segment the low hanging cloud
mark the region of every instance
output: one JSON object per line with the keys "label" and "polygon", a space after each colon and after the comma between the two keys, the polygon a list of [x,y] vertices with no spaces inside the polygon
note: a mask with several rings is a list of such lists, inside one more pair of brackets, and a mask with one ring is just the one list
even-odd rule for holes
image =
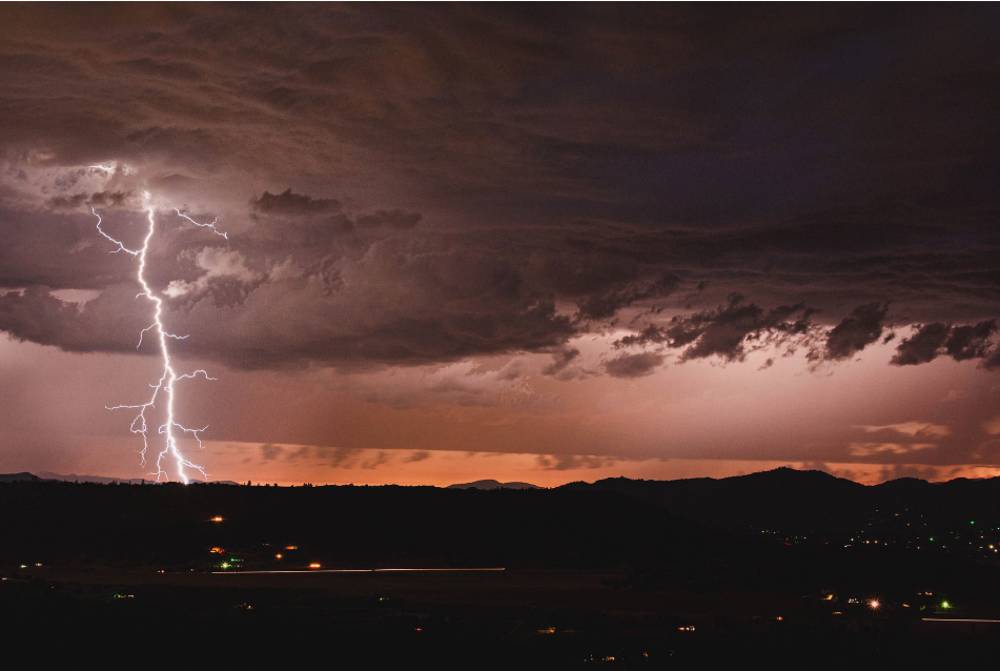
{"label": "low hanging cloud", "polygon": [[662,365],[665,359],[663,355],[653,352],[643,352],[636,354],[623,354],[611,359],[604,364],[604,368],[608,375],[619,378],[637,378],[649,375]]}
{"label": "low hanging cloud", "polygon": [[640,331],[619,339],[615,344],[618,348],[651,345],[659,345],[671,348],[683,348],[680,361],[717,357],[725,361],[743,361],[750,352],[767,348],[792,347],[809,342],[815,329],[810,319],[814,311],[801,304],[782,306],[768,310],[747,301],[741,294],[732,294],[726,304],[715,309],[674,317],[665,325],[651,324]]}
{"label": "low hanging cloud", "polygon": [[572,375],[570,368],[573,363],[578,360],[580,354],[580,350],[573,347],[561,347],[552,352],[552,362],[542,369],[542,375],[552,376],[563,380],[568,374]]}
{"label": "low hanging cloud", "polygon": [[593,469],[611,467],[619,463],[621,459],[614,457],[599,455],[553,454],[538,454],[535,460],[540,469],[561,471],[566,470]]}
{"label": "low hanging cloud", "polygon": [[[986,357],[990,347],[990,339],[997,331],[997,325],[995,320],[987,320],[974,325],[953,326],[947,342],[945,346],[947,354],[957,361]],[[1000,350],[999,347],[995,352],[994,357]]]}
{"label": "low hanging cloud", "polygon": [[[898,366],[915,365],[929,362],[941,355],[946,355],[958,361],[987,357],[991,346],[990,339],[997,330],[996,321],[990,320],[973,325],[954,326],[938,322],[923,325],[918,327],[915,333],[901,342],[891,363]],[[988,359],[983,366],[990,366]]]}
{"label": "low hanging cloud", "polygon": [[280,215],[296,217],[336,212],[341,209],[341,204],[338,200],[330,198],[314,198],[305,194],[295,193],[289,188],[284,191],[276,194],[266,191],[251,201],[251,208],[253,212],[271,216]]}
{"label": "low hanging cloud", "polygon": [[889,442],[853,442],[848,445],[848,454],[853,457],[866,458],[884,456],[901,456],[933,449],[938,446],[934,443],[911,443]]}
{"label": "low hanging cloud", "polygon": [[948,338],[950,329],[947,325],[940,323],[933,323],[922,326],[913,336],[903,340],[898,346],[896,353],[890,362],[895,365],[914,365],[928,362],[935,359]]}
{"label": "low hanging cloud", "polygon": [[913,421],[882,425],[862,425],[857,427],[866,433],[873,434],[883,433],[896,434],[910,437],[927,439],[936,438],[942,438],[951,435],[951,428],[947,425],[928,422]]}
{"label": "low hanging cloud", "polygon": [[269,443],[259,445],[262,461],[267,462],[273,461],[280,458],[283,454],[284,451],[282,446]]}
{"label": "low hanging cloud", "polygon": [[611,318],[620,310],[643,300],[665,298],[675,291],[680,283],[680,279],[677,275],[668,272],[649,280],[641,280],[610,288],[588,297],[579,303],[579,316],[585,319],[598,320]]}
{"label": "low hanging cloud", "polygon": [[[676,316],[664,324],[652,323],[614,342],[617,349],[652,345],[681,350],[680,362],[711,357],[727,362],[743,361],[749,353],[760,350],[780,351],[789,356],[801,347],[807,349],[807,358],[815,367],[822,363],[848,360],[879,340],[887,343],[895,337],[894,333],[885,334],[889,304],[871,303],[858,306],[834,326],[825,326],[815,321],[818,311],[801,303],[767,310],[734,293],[725,304],[714,309]],[[926,363],[945,353],[958,361],[981,358],[983,367],[996,367],[1000,362],[1000,346],[990,342],[997,329],[995,321],[990,320],[971,325],[950,325],[935,323],[919,326],[914,334],[900,342],[891,363],[895,365],[914,365]],[[769,357],[759,369],[764,370],[774,365],[774,357]]]}
{"label": "low hanging cloud", "polygon": [[[801,302],[765,308],[735,292],[721,306],[658,320],[659,310],[682,282],[677,274],[595,258],[599,272],[583,277],[566,259],[560,243],[511,248],[506,238],[423,229],[422,215],[391,208],[353,214],[338,199],[308,196],[287,189],[276,194],[266,191],[251,202],[251,226],[233,232],[225,243],[206,240],[175,216],[163,214],[166,236],[152,253],[149,273],[168,299],[166,317],[172,331],[197,335],[184,345],[184,352],[245,368],[301,366],[314,362],[343,367],[441,363],[478,355],[549,351],[555,358],[541,373],[566,381],[590,374],[579,366],[569,340],[611,324],[626,310],[648,323],[615,343],[616,349],[652,346],[680,350],[679,362],[715,357],[726,362],[743,362],[748,354],[765,349],[787,355],[804,346],[812,362],[847,360],[884,335],[888,305],[864,303],[831,327],[816,321],[823,312]],[[145,327],[128,286],[132,270],[111,254],[115,283],[106,280],[96,299],[81,305],[66,306],[45,284],[0,296],[0,328],[17,337],[74,351],[134,351],[134,342],[125,333]],[[996,367],[995,320],[966,325],[927,324],[899,344],[893,364],[913,366],[945,353],[957,360],[982,358],[984,368]],[[666,361],[662,352],[623,353],[605,363],[602,370],[613,377],[634,378],[650,374]],[[47,255],[77,255],[92,268],[91,254],[110,257],[85,226]],[[577,303],[575,316],[556,306],[565,302]],[[84,213],[59,215],[77,222]]]}
{"label": "low hanging cloud", "polygon": [[884,323],[888,310],[888,304],[870,303],[857,307],[845,318],[828,332],[822,354],[813,356],[836,361],[850,358],[878,340],[882,334],[884,327]]}
{"label": "low hanging cloud", "polygon": [[101,191],[89,193],[84,192],[52,197],[45,204],[55,210],[76,210],[83,206],[98,208],[120,208],[127,204],[130,200],[134,200],[134,194],[129,191]]}

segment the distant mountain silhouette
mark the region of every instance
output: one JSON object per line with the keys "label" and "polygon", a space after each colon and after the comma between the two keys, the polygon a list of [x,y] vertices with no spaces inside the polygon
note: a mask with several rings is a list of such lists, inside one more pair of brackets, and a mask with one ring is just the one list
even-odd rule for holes
{"label": "distant mountain silhouette", "polygon": [[502,482],[492,479],[485,479],[472,482],[448,485],[448,489],[468,489],[489,490],[502,489],[519,490],[542,489],[534,484],[523,482]]}
{"label": "distant mountain silhouette", "polygon": [[0,474],[0,482],[15,482],[38,481],[41,479],[30,472],[21,472],[19,473]]}
{"label": "distant mountain silhouette", "polygon": [[151,483],[151,480],[140,478],[125,478],[101,476],[74,474],[76,473],[64,474],[42,471],[36,474],[38,479],[59,481],[104,484],[122,483],[125,484],[140,484]]}
{"label": "distant mountain silhouette", "polygon": [[786,532],[808,533],[820,531],[826,533],[857,529],[862,522],[878,512],[907,510],[925,514],[928,518],[955,519],[1000,515],[1000,478],[970,480],[962,478],[946,482],[933,483],[913,478],[905,478],[869,486],[814,470],[783,468],[723,479],[701,478],[666,481],[609,478],[592,483],[578,482],[563,485],[562,490],[611,492],[657,506],[674,515],[733,529],[780,529]]}

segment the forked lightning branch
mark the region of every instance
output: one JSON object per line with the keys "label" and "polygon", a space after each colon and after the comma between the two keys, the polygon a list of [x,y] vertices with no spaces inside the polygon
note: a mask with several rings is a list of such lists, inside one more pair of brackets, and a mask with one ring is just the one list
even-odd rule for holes
{"label": "forked lightning branch", "polygon": [[[203,369],[177,374],[171,355],[170,340],[185,340],[188,335],[178,335],[168,331],[163,322],[164,300],[149,284],[146,277],[147,255],[156,231],[157,213],[148,192],[143,192],[143,201],[147,225],[141,248],[133,249],[104,230],[102,216],[92,207],[92,213],[97,219],[96,227],[100,234],[116,247],[109,253],[124,253],[135,257],[137,264],[136,279],[142,290],[135,297],[145,299],[152,308],[152,321],[138,333],[137,350],[141,347],[144,338],[152,337],[156,342],[162,363],[161,373],[155,383],[149,385],[152,391],[147,400],[141,403],[106,406],[110,410],[131,410],[135,412],[130,428],[130,432],[142,438],[141,463],[146,464],[151,441],[149,412],[154,409],[162,410],[164,420],[156,428],[156,436],[162,437],[162,443],[156,453],[154,477],[159,481],[169,477],[167,469],[172,461],[177,478],[186,484],[190,481],[189,471],[195,471],[207,478],[205,468],[186,457],[178,440],[178,434],[192,438],[199,448],[203,448],[201,434],[209,427],[191,428],[179,422],[175,414],[175,401],[177,383],[202,377],[206,380],[216,380]],[[208,229],[216,235],[228,240],[226,233],[216,228],[216,222],[200,223],[175,208],[177,216],[196,226]]]}

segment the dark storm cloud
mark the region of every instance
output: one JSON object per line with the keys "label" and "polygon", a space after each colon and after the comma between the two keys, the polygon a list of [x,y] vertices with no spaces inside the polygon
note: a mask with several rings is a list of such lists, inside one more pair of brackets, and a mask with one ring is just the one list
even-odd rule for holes
{"label": "dark storm cloud", "polygon": [[642,300],[654,298],[664,298],[674,291],[680,282],[680,278],[670,272],[652,280],[612,288],[587,298],[580,304],[579,311],[580,316],[587,319],[607,319],[612,317],[621,309]]}
{"label": "dark storm cloud", "polygon": [[47,201],[46,205],[55,210],[77,210],[84,205],[92,207],[122,207],[134,195],[129,192],[121,191],[108,192],[78,193],[66,196],[56,196]]}
{"label": "dark storm cloud", "polygon": [[904,340],[898,345],[896,354],[890,362],[895,365],[914,365],[928,362],[934,359],[948,338],[950,329],[948,325],[941,323],[932,323],[923,326],[912,336]]}
{"label": "dark storm cloud", "polygon": [[[300,446],[294,449],[270,445],[261,445],[262,455],[266,461],[284,455],[285,461],[307,461],[323,464],[332,468],[343,469],[349,469],[358,468],[372,470],[389,463],[392,459],[392,455],[388,452],[383,450],[367,450],[362,448],[348,447],[331,447],[307,445]],[[427,457],[412,458],[416,453],[404,457],[404,461],[419,461]],[[274,453],[272,457],[268,457],[268,452]]]}
{"label": "dark storm cloud", "polygon": [[606,362],[604,368],[609,375],[620,378],[636,378],[651,374],[666,360],[663,355],[653,352],[643,352],[636,354],[622,354]]}
{"label": "dark storm cloud", "polygon": [[[184,351],[246,367],[325,364],[429,363],[503,351],[563,351],[568,339],[616,323],[636,330],[620,344],[683,348],[680,358],[738,361],[757,348],[807,346],[814,360],[848,360],[884,333],[887,300],[906,323],[980,324],[1000,314],[996,182],[1000,133],[990,111],[1000,102],[994,7],[740,7],[720,22],[711,11],[685,6],[526,8],[489,6],[159,5],[72,8],[64,5],[0,8],[1,147],[0,286],[33,289],[0,298],[0,327],[20,337],[75,350],[129,351],[131,258],[112,256],[95,236],[88,206],[137,210],[132,185],[99,187],[84,167],[113,159],[135,167],[134,181],[222,208],[238,203],[248,222],[224,244],[174,226],[149,268],[159,288],[178,281],[168,316],[178,331],[193,333]],[[993,329],[958,326],[932,350],[994,366]],[[46,289],[89,288],[106,293],[81,307],[65,306]],[[898,356],[927,361],[928,349],[910,338]],[[748,296],[712,309],[732,291]]]}
{"label": "dark storm cloud", "polygon": [[[171,238],[174,245],[157,251],[164,280],[168,273],[190,278],[172,281],[165,292],[170,296],[168,321],[175,332],[195,335],[184,351],[245,367],[300,365],[311,361],[360,366],[382,363],[434,363],[482,353],[544,349],[559,345],[575,332],[569,317],[556,313],[552,289],[530,278],[518,250],[504,250],[503,242],[436,234],[418,235],[414,230],[420,215],[394,210],[382,210],[353,217],[304,196],[286,192],[270,202],[268,215],[259,207],[253,227],[223,243],[186,237]],[[20,338],[77,351],[134,351],[133,334],[145,326],[143,313],[135,307],[135,289],[125,283],[80,306],[63,303],[43,287],[0,297],[0,328]],[[108,244],[96,243],[106,256]]]}
{"label": "dark storm cloud", "polygon": [[814,311],[801,304],[784,306],[767,310],[753,303],[747,303],[743,295],[733,294],[728,299],[727,303],[714,309],[681,316],[674,316],[665,326],[650,325],[638,332],[619,339],[615,346],[625,347],[655,344],[675,348],[685,348],[681,356],[681,361],[717,356],[725,361],[743,361],[748,352],[765,347],[807,343],[816,331],[810,320]]}
{"label": "dark storm cloud", "polygon": [[697,340],[683,354],[682,359],[696,359],[716,355],[725,360],[743,361],[748,347],[753,347],[765,340],[774,345],[776,340],[767,336],[802,335],[808,333],[810,311],[804,305],[782,306],[766,312],[757,305],[744,303],[744,297],[734,294],[726,306],[713,312],[698,314],[676,325],[687,340],[694,333],[698,333]]}
{"label": "dark storm cloud", "polygon": [[832,360],[842,360],[852,357],[869,345],[877,341],[882,334],[888,308],[887,304],[871,303],[856,307],[853,311],[832,329],[827,334],[823,354],[815,354]]}
{"label": "dark storm cloud", "polygon": [[[946,354],[957,361],[962,361],[987,357],[991,346],[990,338],[997,330],[995,321],[990,320],[973,325],[952,326],[941,323],[934,323],[923,325],[911,336],[901,342],[891,362],[896,365],[912,365],[924,363],[934,360],[939,355]],[[992,366],[988,359],[983,365],[988,368]]]}
{"label": "dark storm cloud", "polygon": [[997,330],[997,324],[993,319],[973,325],[954,326],[946,346],[946,353],[958,361],[979,358],[986,356],[990,345],[989,339]]}
{"label": "dark storm cloud", "polygon": [[307,195],[295,193],[289,188],[283,192],[275,194],[266,191],[257,198],[251,201],[251,207],[255,211],[271,215],[283,215],[298,216],[338,211],[341,206],[340,202],[334,199],[324,198],[315,199]]}

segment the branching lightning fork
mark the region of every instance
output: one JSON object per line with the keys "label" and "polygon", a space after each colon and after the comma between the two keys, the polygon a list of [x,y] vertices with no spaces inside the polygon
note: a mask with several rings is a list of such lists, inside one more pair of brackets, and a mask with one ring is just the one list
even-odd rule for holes
{"label": "branching lightning fork", "polygon": [[[194,439],[199,448],[204,448],[200,434],[209,427],[188,428],[177,421],[174,413],[175,383],[185,380],[191,380],[201,377],[207,380],[216,380],[202,369],[180,374],[175,371],[168,343],[169,339],[184,340],[188,335],[177,335],[166,331],[163,322],[163,300],[149,285],[145,276],[148,250],[156,229],[156,210],[150,201],[150,196],[147,191],[144,196],[147,230],[141,248],[132,249],[106,232],[102,227],[103,220],[94,208],[91,213],[97,218],[97,232],[116,247],[109,253],[125,253],[137,258],[137,280],[141,288],[137,298],[145,298],[153,305],[153,322],[140,331],[137,348],[141,347],[143,336],[150,332],[156,337],[163,366],[161,375],[155,384],[151,384],[152,393],[145,403],[107,406],[109,410],[133,410],[137,412],[132,421],[129,431],[142,437],[141,461],[145,464],[150,441],[147,414],[162,399],[164,403],[164,422],[157,427],[157,434],[163,436],[163,447],[158,451],[155,462],[156,469],[152,474],[159,481],[167,477],[164,460],[173,460],[178,477],[185,485],[190,481],[188,470],[196,471],[207,479],[207,475],[203,467],[189,460],[182,451],[177,438],[178,432]],[[199,227],[209,229],[216,235],[228,239],[227,234],[215,228],[216,221],[209,223],[200,223],[175,208],[176,215]]]}

